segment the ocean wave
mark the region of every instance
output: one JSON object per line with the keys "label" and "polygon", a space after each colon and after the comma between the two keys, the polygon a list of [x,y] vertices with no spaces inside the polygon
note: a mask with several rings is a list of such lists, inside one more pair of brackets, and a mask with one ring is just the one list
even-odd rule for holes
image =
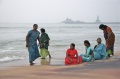
{"label": "ocean wave", "polygon": [[0,62],[5,62],[17,60],[25,59],[25,57],[21,57],[15,56],[11,57],[7,56],[6,57],[0,58]]}

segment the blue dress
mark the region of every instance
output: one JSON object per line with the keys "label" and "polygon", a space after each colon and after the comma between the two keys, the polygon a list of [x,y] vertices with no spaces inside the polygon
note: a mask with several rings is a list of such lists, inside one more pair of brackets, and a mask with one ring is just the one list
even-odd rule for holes
{"label": "blue dress", "polygon": [[95,61],[96,60],[100,60],[101,59],[105,60],[107,56],[106,50],[106,46],[105,45],[101,43],[102,44],[97,45],[97,47],[93,50],[94,56]]}
{"label": "blue dress", "polygon": [[33,32],[35,31],[31,30],[28,32],[28,44],[29,58],[29,62],[31,63],[36,59],[39,57],[40,57],[38,48],[37,41],[38,38],[40,33],[38,32],[40,31]]}
{"label": "blue dress", "polygon": [[89,62],[91,60],[92,56],[90,53],[90,51],[93,51],[93,49],[91,46],[87,48],[86,46],[86,51],[85,55],[83,54],[79,55],[82,57],[82,61],[85,62]]}

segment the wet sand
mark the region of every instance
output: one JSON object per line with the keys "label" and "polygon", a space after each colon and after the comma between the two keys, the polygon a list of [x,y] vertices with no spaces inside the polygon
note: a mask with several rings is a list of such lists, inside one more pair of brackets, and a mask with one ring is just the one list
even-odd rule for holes
{"label": "wet sand", "polygon": [[[19,63],[19,64],[13,66],[13,64],[11,64],[11,66],[8,67],[11,67],[3,70],[0,70],[0,79],[89,79],[87,78],[92,79],[119,79],[120,77],[120,51],[119,53],[115,53],[115,56],[112,57],[104,61],[103,60],[99,60],[94,62],[83,63],[78,65],[65,66],[62,59],[57,59],[53,58],[53,61],[52,59],[50,63],[48,60],[43,60],[39,61],[39,59],[36,61],[34,62],[38,63],[33,66],[29,66],[28,61],[27,63],[27,59],[26,62],[25,60],[23,64],[19,66],[20,62],[22,61],[16,61],[16,63]],[[9,66],[10,64],[10,62],[9,64],[8,62]],[[2,65],[5,66],[5,65],[6,64]],[[15,61],[13,62],[15,63]],[[0,67],[2,67],[1,65]]]}

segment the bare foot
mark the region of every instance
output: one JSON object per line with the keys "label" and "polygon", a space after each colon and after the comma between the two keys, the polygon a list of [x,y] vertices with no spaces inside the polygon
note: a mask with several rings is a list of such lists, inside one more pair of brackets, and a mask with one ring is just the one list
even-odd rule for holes
{"label": "bare foot", "polygon": [[51,60],[51,55],[49,53],[49,57]]}
{"label": "bare foot", "polygon": [[30,66],[34,65],[36,63],[30,63]]}
{"label": "bare foot", "polygon": [[46,58],[42,58],[40,59],[44,59]]}

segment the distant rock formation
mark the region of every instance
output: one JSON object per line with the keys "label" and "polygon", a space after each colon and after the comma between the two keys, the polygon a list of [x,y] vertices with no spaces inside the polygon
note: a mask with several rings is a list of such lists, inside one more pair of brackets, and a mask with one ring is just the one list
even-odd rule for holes
{"label": "distant rock formation", "polygon": [[61,22],[61,23],[70,24],[120,24],[120,22],[101,22],[99,18],[99,16],[97,16],[97,18],[95,22],[87,22],[76,20],[78,21],[73,21],[72,19],[66,18],[66,20]]}
{"label": "distant rock formation", "polygon": [[63,23],[70,24],[74,24],[72,23],[76,24],[85,23],[82,21],[78,21],[80,20],[74,21],[72,19],[66,18],[66,20],[61,22]]}

